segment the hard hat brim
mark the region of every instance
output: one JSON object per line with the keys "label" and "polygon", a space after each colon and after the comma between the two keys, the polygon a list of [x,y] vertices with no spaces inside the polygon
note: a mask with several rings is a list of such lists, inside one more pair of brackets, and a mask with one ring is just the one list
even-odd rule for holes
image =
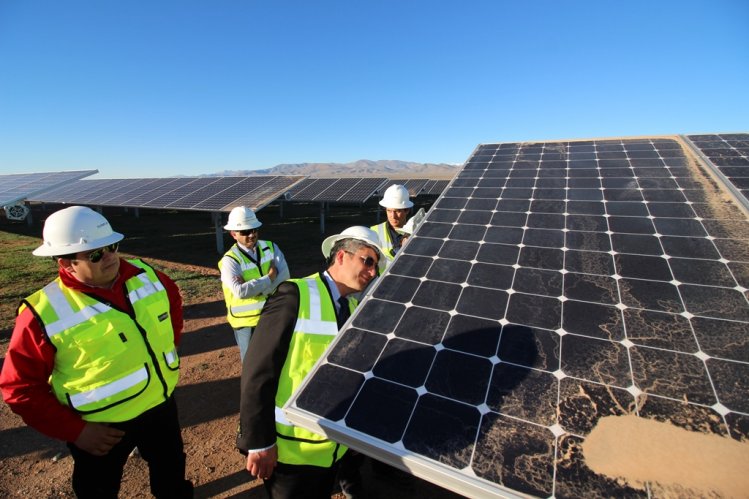
{"label": "hard hat brim", "polygon": [[234,226],[230,226],[229,224],[225,225],[223,228],[228,231],[237,231],[255,229],[261,227],[262,223],[258,220],[256,223],[246,224],[238,224]]}
{"label": "hard hat brim", "polygon": [[385,208],[396,209],[406,209],[414,207],[414,203],[410,200],[404,203],[400,203],[399,205],[388,204],[384,203],[384,200],[380,200],[378,205],[385,207]]}
{"label": "hard hat brim", "polygon": [[44,243],[31,252],[36,256],[44,256],[48,257],[59,256],[74,254],[79,252],[92,250],[104,247],[120,241],[125,238],[123,234],[113,231],[111,234],[103,238],[96,239],[95,241],[66,245],[68,246],[54,246],[48,243]]}

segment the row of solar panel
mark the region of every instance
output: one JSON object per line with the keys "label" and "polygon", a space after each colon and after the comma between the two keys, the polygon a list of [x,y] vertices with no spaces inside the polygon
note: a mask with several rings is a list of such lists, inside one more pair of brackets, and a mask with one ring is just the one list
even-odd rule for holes
{"label": "row of solar panel", "polygon": [[97,170],[84,170],[80,171],[55,172],[45,173],[0,175],[0,206],[4,206],[14,204],[27,198],[32,195],[43,192],[63,184],[77,180],[94,174],[98,172]]}
{"label": "row of solar panel", "polygon": [[297,176],[256,176],[252,177],[196,177],[84,180],[74,181],[28,197],[30,201],[73,204],[213,211],[229,211],[233,206],[244,205],[259,209],[288,192],[286,199],[296,201],[316,201],[360,203],[365,201],[386,186],[396,182],[407,183],[413,191],[414,196],[421,194],[437,195],[448,184],[447,180],[411,179],[390,181],[386,178],[308,178]]}

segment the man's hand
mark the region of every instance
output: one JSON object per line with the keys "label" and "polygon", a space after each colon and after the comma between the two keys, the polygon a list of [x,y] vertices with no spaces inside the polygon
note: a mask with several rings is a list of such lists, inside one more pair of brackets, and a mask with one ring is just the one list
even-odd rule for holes
{"label": "man's hand", "polygon": [[271,265],[267,275],[271,278],[271,282],[274,281],[278,274],[275,263],[274,261],[271,261]]}
{"label": "man's hand", "polygon": [[275,445],[269,449],[257,452],[248,452],[246,468],[249,473],[259,478],[266,479],[270,478],[277,463],[278,455],[277,446]]}
{"label": "man's hand", "polygon": [[107,455],[111,448],[119,442],[125,434],[125,432],[101,423],[86,423],[82,431],[74,443],[79,448],[93,455],[100,456]]}

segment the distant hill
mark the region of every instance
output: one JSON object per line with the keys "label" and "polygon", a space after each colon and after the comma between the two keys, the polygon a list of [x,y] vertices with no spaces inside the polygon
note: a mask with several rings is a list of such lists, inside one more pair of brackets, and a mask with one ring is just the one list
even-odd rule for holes
{"label": "distant hill", "polygon": [[271,168],[256,170],[228,170],[208,175],[212,176],[229,176],[240,175],[244,176],[263,175],[301,175],[318,177],[363,176],[376,176],[392,178],[418,178],[451,179],[461,166],[442,163],[438,164],[409,162],[396,160],[359,160],[351,163],[315,163],[281,164]]}

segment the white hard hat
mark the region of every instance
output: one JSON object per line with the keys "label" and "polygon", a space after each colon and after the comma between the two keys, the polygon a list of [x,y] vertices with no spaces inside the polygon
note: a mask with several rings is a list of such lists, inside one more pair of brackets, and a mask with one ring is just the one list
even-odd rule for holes
{"label": "white hard hat", "polygon": [[403,185],[395,184],[387,188],[382,198],[379,202],[380,205],[386,208],[395,209],[405,209],[413,207],[413,202],[410,202],[408,190]]}
{"label": "white hard hat", "polygon": [[232,208],[229,215],[227,224],[224,227],[225,230],[234,231],[238,231],[259,228],[262,224],[257,218],[254,212],[249,208],[243,206]]}
{"label": "white hard hat", "polygon": [[376,232],[369,228],[362,226],[353,226],[346,229],[339,234],[333,235],[326,238],[321,245],[323,255],[327,259],[330,255],[332,249],[336,242],[346,239],[355,239],[363,242],[370,246],[378,252],[379,258],[378,265],[381,271],[385,269],[387,262],[381,247],[381,242]]}
{"label": "white hard hat", "polygon": [[113,231],[109,223],[103,215],[87,207],[81,206],[71,206],[51,214],[45,221],[43,231],[43,244],[31,253],[37,256],[61,256],[104,247],[122,240],[125,236]]}

